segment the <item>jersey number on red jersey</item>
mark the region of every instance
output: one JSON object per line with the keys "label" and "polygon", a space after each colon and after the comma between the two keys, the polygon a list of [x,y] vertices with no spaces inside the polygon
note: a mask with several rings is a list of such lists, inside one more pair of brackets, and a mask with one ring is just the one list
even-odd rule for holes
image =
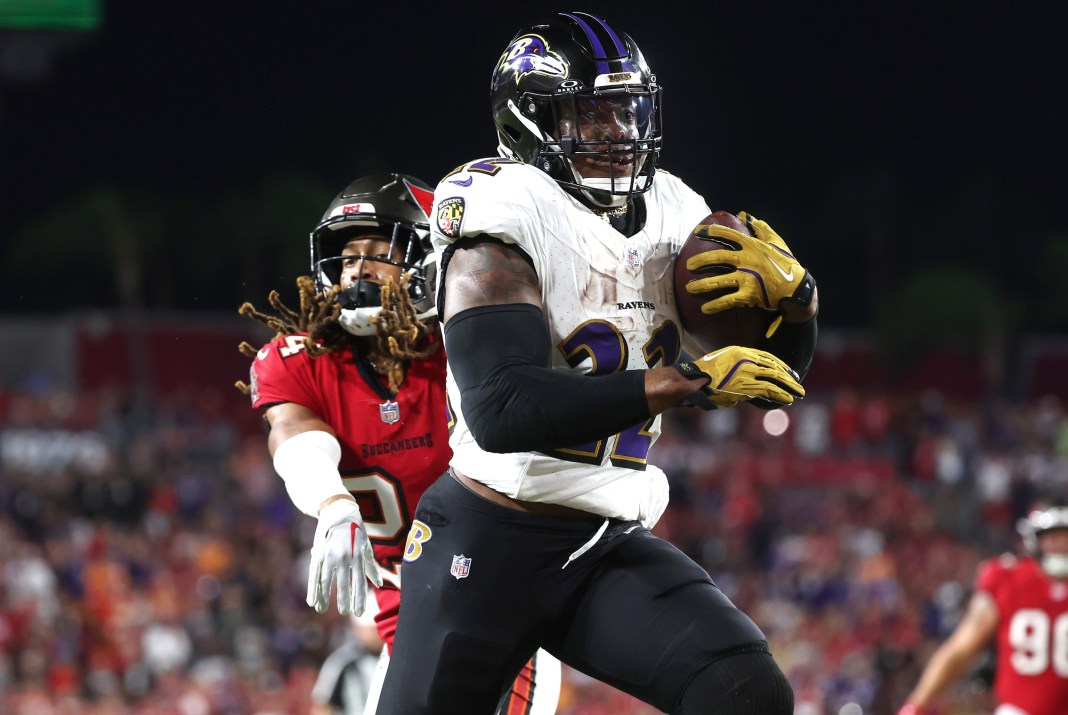
{"label": "jersey number on red jersey", "polygon": [[1051,620],[1050,616],[1046,611],[1038,609],[1021,609],[1014,614],[1008,627],[1008,641],[1013,649],[1010,661],[1013,667],[1019,674],[1029,676],[1039,675],[1051,667],[1058,676],[1068,678],[1068,613],[1063,613]]}

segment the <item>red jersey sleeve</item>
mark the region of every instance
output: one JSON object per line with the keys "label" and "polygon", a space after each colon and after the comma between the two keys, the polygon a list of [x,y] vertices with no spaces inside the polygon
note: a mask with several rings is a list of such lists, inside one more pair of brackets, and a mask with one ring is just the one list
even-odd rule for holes
{"label": "red jersey sleeve", "polygon": [[261,408],[280,403],[289,402],[301,405],[320,415],[323,411],[316,384],[310,358],[304,348],[303,335],[291,335],[268,343],[259,350],[250,367],[251,404],[253,408]]}
{"label": "red jersey sleeve", "polygon": [[1009,553],[998,557],[988,559],[982,562],[977,571],[975,587],[976,591],[984,591],[996,597],[1001,586],[1009,577],[1009,573],[1016,563],[1016,558]]}

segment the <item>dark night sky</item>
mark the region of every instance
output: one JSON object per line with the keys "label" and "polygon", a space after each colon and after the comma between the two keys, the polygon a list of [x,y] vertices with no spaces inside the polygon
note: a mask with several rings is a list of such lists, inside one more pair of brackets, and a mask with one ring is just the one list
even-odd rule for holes
{"label": "dark night sky", "polygon": [[[220,195],[278,170],[310,174],[338,190],[351,179],[374,170],[397,169],[434,181],[460,162],[493,153],[495,144],[488,106],[488,76],[499,54],[521,25],[557,10],[581,9],[596,12],[634,36],[665,88],[665,147],[660,164],[703,193],[713,209],[747,210],[773,223],[820,281],[825,324],[861,325],[871,316],[866,284],[889,285],[903,272],[941,263],[972,264],[996,273],[1022,259],[1029,237],[1068,230],[1062,206],[1068,193],[1066,124],[1068,55],[1063,37],[1068,25],[1054,3],[802,3],[737,1],[707,3],[625,2],[567,5],[483,3],[251,2],[247,0],[193,0],[181,4],[105,0],[102,29],[60,52],[44,79],[32,83],[0,78],[0,238],[9,245],[25,222],[96,185],[111,184],[166,194]],[[32,311],[33,299],[0,291],[6,311]],[[1007,285],[1025,289],[1025,278],[1002,276]]]}

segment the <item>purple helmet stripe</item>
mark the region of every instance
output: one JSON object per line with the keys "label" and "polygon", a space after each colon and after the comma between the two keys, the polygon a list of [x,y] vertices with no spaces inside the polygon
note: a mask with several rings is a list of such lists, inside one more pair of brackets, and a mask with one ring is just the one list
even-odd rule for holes
{"label": "purple helmet stripe", "polygon": [[605,74],[609,72],[609,68],[608,63],[602,60],[606,55],[601,43],[592,27],[577,15],[569,13],[562,13],[564,16],[569,18],[578,24],[584,31],[591,44],[594,53],[594,57],[598,58],[596,64],[598,74]]}
{"label": "purple helmet stripe", "polygon": [[629,54],[628,48],[616,31],[600,18],[584,13],[560,13],[565,17],[569,18],[581,27],[590,41],[599,74],[606,74],[613,71],[609,63],[609,54],[601,40],[596,29],[584,20],[582,16],[587,17],[594,21],[607,39],[614,45],[615,53],[614,58],[618,58],[621,66],[615,71],[636,71]]}
{"label": "purple helmet stripe", "polygon": [[603,20],[595,16],[591,16],[592,19],[597,21],[608,35],[614,44],[618,55],[623,56],[627,55],[625,44],[621,40],[616,32]]}

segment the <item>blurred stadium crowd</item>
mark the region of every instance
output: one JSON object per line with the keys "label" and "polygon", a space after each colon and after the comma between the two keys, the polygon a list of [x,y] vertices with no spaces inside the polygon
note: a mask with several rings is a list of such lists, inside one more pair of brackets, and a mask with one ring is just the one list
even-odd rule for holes
{"label": "blurred stadium crowd", "polygon": [[[0,712],[16,715],[260,715],[310,712],[310,692],[322,660],[352,637],[347,622],[333,611],[321,616],[305,605],[306,551],[316,524],[293,509],[268,458],[263,424],[227,381],[238,374],[172,391],[147,403],[129,389],[105,385],[72,390],[42,383],[0,391],[0,678]],[[792,680],[799,715],[889,714],[900,705],[932,650],[958,622],[980,558],[1018,547],[1013,525],[1038,495],[1068,486],[1068,413],[1056,397],[1010,402],[963,399],[932,391],[862,391],[840,387],[818,390],[788,411],[765,412],[748,407],[706,413],[680,409],[668,415],[653,457],[672,480],[672,503],[656,530],[703,563],[723,590],[765,630],[777,659]],[[560,715],[645,715],[653,710],[574,671],[565,670]],[[954,692],[955,714],[981,713],[989,704],[982,667]]]}

